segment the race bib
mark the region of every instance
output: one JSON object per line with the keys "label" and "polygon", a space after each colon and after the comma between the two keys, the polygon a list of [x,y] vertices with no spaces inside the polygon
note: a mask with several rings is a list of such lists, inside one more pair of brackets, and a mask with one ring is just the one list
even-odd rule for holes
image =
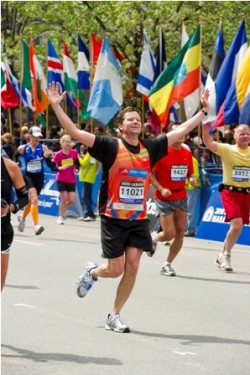
{"label": "race bib", "polygon": [[67,167],[73,166],[74,162],[72,158],[68,158],[70,159],[63,159],[61,163],[62,165],[63,166],[69,166]]}
{"label": "race bib", "polygon": [[232,180],[235,181],[245,181],[243,182],[249,181],[250,177],[250,169],[249,167],[245,167],[235,166],[232,170]]}
{"label": "race bib", "polygon": [[140,203],[144,201],[144,186],[143,182],[134,182],[122,181],[120,185],[119,192],[119,197],[120,201],[126,203],[135,204]]}
{"label": "race bib", "polygon": [[42,167],[41,160],[36,159],[38,160],[29,161],[27,164],[27,172],[34,173],[42,171]]}
{"label": "race bib", "polygon": [[174,181],[182,181],[186,179],[187,174],[188,170],[187,165],[172,165],[171,170],[171,180]]}

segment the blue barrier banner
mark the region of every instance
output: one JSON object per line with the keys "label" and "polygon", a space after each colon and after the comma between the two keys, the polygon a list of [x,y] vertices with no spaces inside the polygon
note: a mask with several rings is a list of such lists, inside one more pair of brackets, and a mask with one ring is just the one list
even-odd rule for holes
{"label": "blue barrier banner", "polygon": [[39,208],[39,212],[42,214],[57,216],[59,211],[60,199],[60,195],[57,189],[56,180],[56,174],[54,174],[44,173],[44,183],[43,188],[39,196],[39,200],[38,204]]}
{"label": "blue barrier banner", "polygon": [[[218,191],[214,191],[211,196],[208,203],[200,223],[197,233],[195,237],[197,238],[215,241],[224,242],[225,237],[229,228],[230,224],[224,222],[225,218],[225,212],[221,200],[220,194]],[[246,245],[250,245],[250,225],[244,225],[243,229],[237,241],[237,244]]]}

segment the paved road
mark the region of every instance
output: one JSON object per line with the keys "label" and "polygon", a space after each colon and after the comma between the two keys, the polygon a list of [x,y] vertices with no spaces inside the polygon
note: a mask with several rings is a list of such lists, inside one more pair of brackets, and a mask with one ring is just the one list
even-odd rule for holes
{"label": "paved road", "polygon": [[[118,280],[99,280],[85,299],[78,298],[75,293],[75,279],[81,273],[83,264],[92,259],[100,264],[99,222],[84,223],[72,218],[67,220],[64,226],[56,225],[54,217],[41,215],[41,222],[47,229],[40,237],[35,238],[29,217],[25,233],[16,233],[11,255],[9,272],[6,287],[2,296],[2,375],[117,375],[218,375],[248,375],[250,371],[250,250],[245,246],[237,246],[233,255],[233,265],[235,272],[231,274],[225,274],[213,265],[213,260],[222,244],[187,238],[182,251],[174,264],[178,277],[163,277],[159,272],[167,250],[166,246],[160,245],[154,257],[143,256],[136,286],[130,299],[121,314],[123,320],[130,325],[132,331],[129,335],[105,331],[104,326],[106,317],[112,305]],[[17,225],[15,216],[12,224]]]}

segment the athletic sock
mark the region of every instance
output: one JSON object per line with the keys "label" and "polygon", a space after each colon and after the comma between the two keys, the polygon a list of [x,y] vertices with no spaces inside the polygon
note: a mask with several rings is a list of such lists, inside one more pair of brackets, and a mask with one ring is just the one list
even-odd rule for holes
{"label": "athletic sock", "polygon": [[31,205],[31,208],[30,209],[34,225],[37,225],[38,224],[39,216],[38,207],[35,205]]}

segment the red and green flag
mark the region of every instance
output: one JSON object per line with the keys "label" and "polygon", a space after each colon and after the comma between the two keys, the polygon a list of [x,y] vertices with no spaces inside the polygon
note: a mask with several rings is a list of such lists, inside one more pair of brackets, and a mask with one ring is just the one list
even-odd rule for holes
{"label": "red and green flag", "polygon": [[197,26],[193,34],[178,54],[156,80],[149,94],[149,101],[160,120],[162,125],[165,125],[167,119],[169,114],[169,110],[172,105],[181,100],[190,94],[200,86],[200,76],[201,54],[200,31],[200,26]]}

